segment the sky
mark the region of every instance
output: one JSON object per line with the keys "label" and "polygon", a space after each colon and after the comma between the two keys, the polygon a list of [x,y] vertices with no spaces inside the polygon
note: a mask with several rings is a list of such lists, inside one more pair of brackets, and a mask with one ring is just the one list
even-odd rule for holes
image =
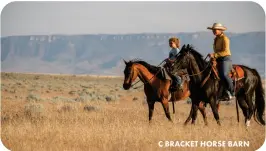
{"label": "sky", "polygon": [[24,35],[70,34],[120,34],[143,33],[168,33],[189,32],[208,31],[206,28],[215,22],[219,22],[227,27],[229,32],[239,33],[257,31],[265,31],[265,13],[263,9],[259,4],[252,2],[179,2],[175,1],[169,2],[97,2],[50,2],[13,2],[6,5],[1,12],[1,36]]}

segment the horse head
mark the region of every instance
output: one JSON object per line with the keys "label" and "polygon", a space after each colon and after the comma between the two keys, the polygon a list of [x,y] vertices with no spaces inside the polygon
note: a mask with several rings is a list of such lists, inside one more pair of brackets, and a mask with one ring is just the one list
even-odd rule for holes
{"label": "horse head", "polygon": [[131,61],[128,62],[124,60],[124,62],[126,66],[124,70],[124,80],[123,87],[126,91],[127,90],[131,87],[132,83],[133,82],[134,82],[137,77],[137,72],[136,72],[134,67],[134,63]]}
{"label": "horse head", "polygon": [[193,56],[190,52],[191,46],[189,45],[185,46],[187,45],[183,45],[183,46],[180,51],[177,57],[176,58],[175,65],[174,69],[176,70],[185,69],[189,68],[189,65],[191,61],[192,58],[193,60]]}

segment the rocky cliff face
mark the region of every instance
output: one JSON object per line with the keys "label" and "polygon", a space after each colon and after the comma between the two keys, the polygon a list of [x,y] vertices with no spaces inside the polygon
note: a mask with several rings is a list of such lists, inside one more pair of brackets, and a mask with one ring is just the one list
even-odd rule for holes
{"label": "rocky cliff face", "polygon": [[[198,33],[152,34],[139,34],[117,35],[41,35],[19,36],[5,37],[1,38],[1,55],[2,71],[13,72],[30,72],[53,73],[78,74],[93,74],[116,75],[121,75],[124,68],[123,62],[121,60],[122,58],[127,59],[140,58],[150,63],[155,65],[159,63],[168,56],[169,49],[168,46],[168,37],[176,36],[180,38],[182,44],[191,44],[205,56],[207,53],[212,52],[213,35],[208,32],[196,32]],[[233,62],[236,64],[243,64],[258,69],[262,76],[264,76],[265,64],[265,32],[252,32],[250,33],[237,34],[231,33],[226,34],[231,38],[231,49],[233,57]]]}

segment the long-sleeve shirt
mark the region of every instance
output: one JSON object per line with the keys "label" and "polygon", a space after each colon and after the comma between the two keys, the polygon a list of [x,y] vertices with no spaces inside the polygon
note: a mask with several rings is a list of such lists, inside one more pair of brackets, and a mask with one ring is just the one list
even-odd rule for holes
{"label": "long-sleeve shirt", "polygon": [[172,48],[169,53],[169,59],[171,60],[175,60],[176,55],[178,54],[180,50],[177,48]]}
{"label": "long-sleeve shirt", "polygon": [[214,46],[213,44],[214,53],[214,57],[217,58],[222,57],[229,56],[231,55],[230,48],[230,41],[228,37],[226,35],[222,34],[218,36],[216,36],[216,38],[214,40]]}

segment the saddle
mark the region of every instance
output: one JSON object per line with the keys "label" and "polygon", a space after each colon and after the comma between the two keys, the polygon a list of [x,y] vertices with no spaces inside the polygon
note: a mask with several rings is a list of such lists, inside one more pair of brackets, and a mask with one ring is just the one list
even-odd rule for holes
{"label": "saddle", "polygon": [[233,65],[233,67],[230,73],[229,74],[229,75],[233,81],[236,80],[236,81],[240,80],[244,78],[244,71],[241,67],[237,65]]}
{"label": "saddle", "polygon": [[[229,76],[232,80],[233,81],[238,81],[244,78],[244,70],[238,65],[233,65],[232,69],[229,74]],[[212,59],[212,69],[215,74],[216,78],[219,79],[220,79],[217,68],[217,63],[215,59]]]}
{"label": "saddle", "polygon": [[[243,81],[239,81],[244,78],[245,78],[244,74],[244,70],[240,67],[242,66],[234,65],[233,66],[233,67],[229,74],[229,77],[232,79],[235,90],[235,92],[238,92],[240,88],[242,88],[244,86]],[[211,68],[212,68],[209,73],[207,77],[205,78],[201,84],[201,87],[205,86],[204,85],[210,77],[212,72],[214,77],[214,78],[220,80],[219,73],[218,75],[217,63],[215,59],[213,58],[209,61],[211,61]],[[219,98],[220,101],[229,101],[229,99],[227,95],[226,96],[225,92],[224,90]]]}
{"label": "saddle", "polygon": [[[244,78],[244,71],[241,67],[237,65],[233,65],[233,67],[229,74],[229,78],[230,76],[233,82],[234,80],[234,84],[237,80],[238,81]],[[211,72],[213,72],[216,79],[220,80],[220,78],[218,72],[217,66],[217,62],[215,58],[211,58],[211,60],[210,60],[212,65],[211,70],[209,74],[203,81],[201,84],[201,86],[202,88],[208,79],[209,79]],[[238,88],[243,86],[243,84],[238,82],[237,83],[236,87],[238,90]]]}
{"label": "saddle", "polygon": [[182,69],[175,71],[169,71],[169,68],[162,67],[161,69],[162,75],[165,80],[170,80],[171,82],[170,88],[169,91],[171,92],[175,92],[177,89],[178,88],[174,85],[172,84],[174,83],[173,80],[173,76],[177,76],[181,77],[181,78],[184,84],[185,81],[190,81],[190,79],[187,73],[187,70],[186,69]]}
{"label": "saddle", "polygon": [[164,79],[168,80],[172,80],[172,79],[171,75],[175,75],[180,76],[182,80],[185,80],[190,81],[190,79],[187,73],[187,70],[185,69],[181,69],[177,71],[173,72],[169,71],[169,69],[165,68],[161,68],[162,76],[163,74]]}

